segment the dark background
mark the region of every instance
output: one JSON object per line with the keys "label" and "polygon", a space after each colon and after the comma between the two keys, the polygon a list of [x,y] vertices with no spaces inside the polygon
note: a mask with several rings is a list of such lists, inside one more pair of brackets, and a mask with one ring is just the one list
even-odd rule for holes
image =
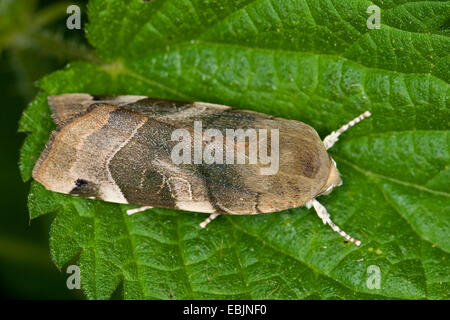
{"label": "dark background", "polygon": [[0,297],[11,299],[77,299],[84,298],[81,290],[70,290],[66,288],[66,270],[58,270],[51,260],[49,249],[49,231],[53,216],[49,215],[30,221],[27,208],[27,195],[30,184],[22,181],[18,166],[19,151],[26,134],[17,133],[18,122],[22,112],[38,91],[36,80],[53,71],[62,68],[68,61],[81,60],[84,52],[91,51],[82,30],[67,30],[66,25],[66,7],[71,4],[77,4],[81,7],[83,27],[87,21],[86,10],[86,1],[68,2],[62,1],[0,0],[0,103],[1,107],[0,126],[2,140],[0,166],[1,183],[0,188],[1,201],[0,206]]}

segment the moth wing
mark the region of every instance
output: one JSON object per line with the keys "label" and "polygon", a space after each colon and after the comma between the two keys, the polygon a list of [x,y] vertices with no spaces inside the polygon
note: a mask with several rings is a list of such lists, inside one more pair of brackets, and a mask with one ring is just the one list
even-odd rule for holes
{"label": "moth wing", "polygon": [[134,96],[130,95],[118,96],[98,96],[82,93],[71,93],[67,94],[48,96],[48,102],[52,113],[52,117],[57,125],[60,126],[67,122],[72,120],[76,117],[86,114],[94,104],[102,103],[117,106],[119,106],[132,103],[147,97],[144,96]]}
{"label": "moth wing", "polygon": [[226,106],[214,104],[198,102],[193,102],[145,97],[147,96],[123,95],[118,96],[98,95],[92,95],[84,93],[71,93],[67,94],[48,96],[48,102],[52,112],[52,116],[55,122],[58,126],[62,126],[63,124],[87,113],[98,105],[103,104],[115,106],[119,107],[154,118],[161,118],[161,120],[178,121],[195,117],[195,115],[210,113],[214,113],[221,110],[230,108]]}
{"label": "moth wing", "polygon": [[[135,96],[100,97],[83,94],[68,94],[49,98],[55,118],[61,123],[61,130],[54,135],[53,142],[43,153],[34,170],[33,177],[51,190],[66,193],[72,193],[113,202],[128,203],[212,213],[224,213],[247,214],[278,211],[303,205],[308,200],[312,199],[327,178],[330,160],[321,140],[314,129],[300,122],[276,118],[255,112],[232,109],[226,106],[197,102],[176,101]],[[192,140],[194,121],[202,121],[203,129],[214,128],[223,132],[227,129],[280,129],[280,160],[278,172],[269,176],[259,174],[260,165],[240,164],[175,164],[171,157],[171,152],[178,141],[172,141],[172,133],[177,129],[187,129]]]}
{"label": "moth wing", "polygon": [[[302,206],[317,195],[328,177],[331,162],[327,152],[317,132],[311,127],[299,121],[288,120],[250,111],[231,109],[227,109],[218,114],[206,116],[202,121],[204,128],[213,128],[223,132],[223,152],[229,148],[234,149],[234,156],[240,151],[245,150],[246,159],[245,164],[238,164],[236,159],[232,164],[224,161],[221,165],[216,163],[197,165],[208,189],[208,193],[211,202],[219,213],[242,214],[252,214],[274,212]],[[267,154],[270,159],[269,163],[261,163],[261,157],[253,164],[249,163],[251,149],[260,155],[265,143]],[[229,138],[226,133],[228,129],[243,129],[246,139],[240,142],[233,137]],[[253,134],[258,137],[253,140],[254,146],[247,137]],[[266,136],[261,137],[261,132],[267,132]]]}
{"label": "moth wing", "polygon": [[64,123],[54,132],[37,162],[33,171],[33,178],[52,191],[112,202],[136,204],[211,213],[215,211],[208,198],[206,186],[194,165],[175,165],[171,158],[171,151],[175,142],[171,141],[171,134],[176,127],[135,112],[109,104],[101,103]]}

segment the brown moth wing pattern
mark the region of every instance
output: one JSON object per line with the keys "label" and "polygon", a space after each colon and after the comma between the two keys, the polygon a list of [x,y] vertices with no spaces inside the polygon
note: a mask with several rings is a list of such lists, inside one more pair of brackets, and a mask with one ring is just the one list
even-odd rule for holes
{"label": "brown moth wing pattern", "polygon": [[[154,206],[210,213],[252,214],[278,211],[301,206],[319,194],[329,175],[331,161],[320,138],[313,128],[301,122],[272,117],[264,114],[205,103],[176,101],[134,96],[101,97],[84,94],[67,94],[48,98],[58,130],[54,132],[33,171],[33,177],[50,190],[115,202]],[[279,129],[279,171],[273,175],[259,175],[259,164],[173,164],[171,157],[171,151],[177,142],[170,141],[173,130],[183,128],[192,133],[194,121],[202,121],[203,129],[212,128],[221,130],[230,129]]]}
{"label": "brown moth wing pattern", "polygon": [[206,115],[200,114],[191,118],[188,127],[192,128],[194,120],[202,121],[204,128],[216,128],[223,132],[226,128],[257,129],[279,129],[279,147],[280,162],[278,172],[273,175],[260,175],[260,165],[224,164],[203,164],[198,166],[204,181],[208,188],[208,192],[217,213],[246,214],[253,214],[279,211],[300,206],[316,196],[324,184],[329,174],[330,160],[321,140],[313,128],[301,122],[278,118],[255,112],[228,108],[219,112]]}

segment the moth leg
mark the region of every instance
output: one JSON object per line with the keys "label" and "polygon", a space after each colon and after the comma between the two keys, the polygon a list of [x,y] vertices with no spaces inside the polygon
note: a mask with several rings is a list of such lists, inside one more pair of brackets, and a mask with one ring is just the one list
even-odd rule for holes
{"label": "moth leg", "polygon": [[334,231],[338,233],[344,238],[349,241],[359,246],[361,245],[361,241],[358,240],[352,237],[338,227],[330,218],[330,216],[325,207],[318,202],[318,201],[314,199],[309,201],[304,205],[308,208],[314,207],[315,210],[317,214],[322,220],[324,224],[328,224],[332,229]]}
{"label": "moth leg", "polygon": [[338,138],[340,135],[351,127],[358,123],[362,120],[372,115],[369,111],[367,111],[357,117],[346,124],[344,125],[336,131],[331,132],[329,135],[324,138],[323,142],[327,150],[333,146],[338,140]]}
{"label": "moth leg", "polygon": [[153,208],[152,206],[143,206],[138,208],[132,209],[130,209],[126,211],[128,215],[130,215],[140,212]]}
{"label": "moth leg", "polygon": [[202,222],[200,223],[200,227],[203,228],[205,228],[207,224],[208,224],[218,216],[221,214],[216,213],[212,213],[211,215]]}

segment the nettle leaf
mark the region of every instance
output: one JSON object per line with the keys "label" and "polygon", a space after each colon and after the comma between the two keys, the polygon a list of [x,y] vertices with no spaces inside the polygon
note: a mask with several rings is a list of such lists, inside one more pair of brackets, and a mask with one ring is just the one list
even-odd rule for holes
{"label": "nettle leaf", "polygon": [[[312,210],[301,208],[278,213],[253,216],[221,216],[203,230],[198,225],[206,215],[155,208],[129,217],[124,213],[129,206],[90,200],[49,192],[36,182],[32,183],[29,200],[31,218],[51,212],[57,212],[50,234],[51,255],[59,267],[76,262],[81,268],[82,287],[89,299],[105,299],[118,292],[126,299],[148,298],[165,299],[378,299],[383,298],[450,299],[450,257],[449,120],[450,40],[448,36],[450,1],[374,1],[381,9],[381,28],[369,30],[366,25],[370,1],[305,0],[175,1],[108,0],[90,2],[87,36],[102,61],[97,64],[78,62],[46,77],[39,84],[41,92],[25,111],[20,124],[20,131],[30,132],[21,151],[20,166],[24,180],[30,179],[32,168],[54,126],[46,100],[47,95],[74,92],[98,94],[134,94],[220,103],[302,121],[315,127],[322,137],[365,110],[370,110],[374,116],[345,133],[331,152],[343,176],[344,185],[321,199],[338,225],[364,242],[361,247],[346,243],[320,221]],[[367,284],[373,275],[371,266],[379,267],[381,279],[379,288]]]}

